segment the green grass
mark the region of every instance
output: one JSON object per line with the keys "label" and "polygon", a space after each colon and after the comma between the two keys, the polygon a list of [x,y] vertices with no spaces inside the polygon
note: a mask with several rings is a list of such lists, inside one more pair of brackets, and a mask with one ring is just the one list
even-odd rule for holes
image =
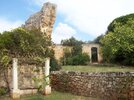
{"label": "green grass", "polygon": [[[39,94],[28,96],[22,97],[18,100],[101,100],[99,99],[98,99],[87,97],[73,95],[69,93],[63,93],[55,91],[54,92],[53,90],[51,95],[44,96]],[[0,97],[0,100],[13,100],[8,97]]]}
{"label": "green grass", "polygon": [[134,72],[134,67],[128,67],[122,68],[118,66],[114,67],[102,66],[62,66],[62,70],[65,71],[76,71],[89,72]]}

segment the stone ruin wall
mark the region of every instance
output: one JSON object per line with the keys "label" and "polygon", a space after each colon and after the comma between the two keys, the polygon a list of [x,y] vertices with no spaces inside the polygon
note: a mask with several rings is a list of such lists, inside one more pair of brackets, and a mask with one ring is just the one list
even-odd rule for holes
{"label": "stone ruin wall", "polygon": [[[88,44],[83,44],[82,47],[82,51],[83,53],[87,53],[89,56],[91,60],[91,49],[92,47],[96,47],[98,51],[98,63],[101,63],[102,61],[102,56],[100,46],[99,44],[95,44],[92,43]],[[64,56],[64,49],[66,48],[70,49],[71,52],[71,47],[67,46],[57,45],[54,46],[53,47],[54,53],[57,60],[60,61],[60,58]]]}
{"label": "stone ruin wall", "polygon": [[94,73],[88,72],[77,72],[69,71],[71,72],[65,71],[58,71],[56,72],[52,72],[51,75],[51,84],[52,88],[58,91],[65,92],[67,92],[78,95],[92,97],[97,98],[103,100],[134,100],[134,72],[98,72]]}
{"label": "stone ruin wall", "polygon": [[65,56],[64,55],[64,49],[69,49],[71,52],[71,47],[69,46],[56,45],[55,44],[52,48],[54,51],[54,55],[57,60],[60,61],[61,57]]}
{"label": "stone ruin wall", "polygon": [[[22,64],[24,65],[18,65],[18,85],[19,89],[25,90],[26,89],[32,89],[37,88],[35,83],[34,82],[33,78],[42,78],[44,75],[44,67],[41,67],[34,65]],[[12,68],[11,68],[7,70],[7,74],[8,72],[7,76],[10,87],[12,90]],[[6,81],[4,75],[4,73],[0,73],[0,87],[6,87]]]}
{"label": "stone ruin wall", "polygon": [[[92,53],[91,55],[91,49],[92,47],[96,47],[98,51],[98,63],[101,63],[102,61],[102,56],[101,49],[99,44],[92,43],[88,44],[83,44],[82,47],[82,51],[83,53],[87,53],[89,55],[90,59],[93,59],[91,57]],[[90,61],[91,61],[91,60],[90,60]]]}
{"label": "stone ruin wall", "polygon": [[29,17],[27,21],[26,20],[25,25],[21,26],[29,30],[32,30],[30,29],[35,28],[41,30],[41,32],[45,33],[47,36],[51,38],[51,34],[53,29],[53,27],[56,17],[56,8],[57,8],[55,4],[47,2],[46,4],[45,2],[41,10],[38,12]]}

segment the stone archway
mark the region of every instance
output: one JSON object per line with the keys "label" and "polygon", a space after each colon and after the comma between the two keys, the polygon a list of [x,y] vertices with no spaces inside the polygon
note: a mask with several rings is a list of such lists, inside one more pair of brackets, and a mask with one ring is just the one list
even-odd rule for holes
{"label": "stone archway", "polygon": [[98,48],[96,47],[92,47],[91,50],[91,62],[94,63],[98,62]]}

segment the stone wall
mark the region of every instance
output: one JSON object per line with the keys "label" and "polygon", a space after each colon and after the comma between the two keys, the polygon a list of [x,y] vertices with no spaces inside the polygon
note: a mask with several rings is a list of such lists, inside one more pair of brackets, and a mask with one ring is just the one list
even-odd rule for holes
{"label": "stone wall", "polygon": [[102,55],[100,47],[102,47],[98,44],[92,43],[88,44],[83,44],[82,47],[82,51],[83,53],[87,53],[89,56],[91,60],[90,60],[92,63],[92,59],[91,54],[92,56],[91,49],[92,47],[96,47],[98,52],[97,57],[98,55],[98,63],[101,63],[102,61]]}
{"label": "stone wall", "polygon": [[35,65],[23,65],[19,66],[18,74],[19,73],[18,78],[19,82],[18,80],[19,84],[18,84],[20,89],[35,88],[35,84],[36,85],[33,80],[33,78],[39,78],[39,79],[43,78],[45,69],[43,68],[45,67],[38,67]]}
{"label": "stone wall", "polygon": [[[44,75],[44,67],[39,67],[39,66],[37,67],[36,65],[32,65],[25,64],[21,65],[18,65],[18,85],[19,89],[29,89],[36,88],[36,84],[34,82],[33,78],[36,78],[34,77],[38,78],[42,78]],[[11,89],[13,85],[12,84],[12,68],[10,68],[9,70],[8,68],[7,74],[8,72],[7,76],[10,87]],[[0,87],[4,86],[5,88],[6,86],[6,81],[4,75],[4,73],[0,73]]]}
{"label": "stone wall", "polygon": [[[90,59],[92,59],[91,57],[92,53],[91,55],[91,49],[92,47],[96,47],[98,52],[97,57],[98,55],[98,63],[101,63],[102,61],[102,56],[100,46],[99,44],[91,43],[87,44],[83,44],[82,47],[82,51],[83,53],[87,53],[89,55]],[[53,48],[55,56],[58,61],[60,60],[60,58],[64,56],[64,49],[67,48],[71,50],[71,47],[69,46],[55,45],[54,44]],[[91,61],[92,64],[92,60],[89,60]]]}
{"label": "stone wall", "polygon": [[94,97],[96,98],[97,97],[102,99],[103,100],[134,100],[134,72],[106,72],[98,73],[80,72],[70,72],[58,71],[56,72],[52,72],[51,75],[51,82],[52,88],[53,88],[58,91],[70,92],[71,93],[79,95]]}
{"label": "stone wall", "polygon": [[42,32],[47,34],[47,37],[48,35],[51,39],[51,35],[53,28],[53,27],[56,17],[56,10],[57,6],[55,4],[48,2],[46,4],[45,2],[41,10],[38,12],[30,16],[26,22],[25,21],[25,25],[21,26],[23,27],[30,30],[33,28],[37,28],[38,29]]}
{"label": "stone wall", "polygon": [[69,49],[71,52],[71,47],[69,46],[56,45],[53,46],[54,54],[55,58],[59,61],[60,61],[60,58],[64,56],[64,49]]}

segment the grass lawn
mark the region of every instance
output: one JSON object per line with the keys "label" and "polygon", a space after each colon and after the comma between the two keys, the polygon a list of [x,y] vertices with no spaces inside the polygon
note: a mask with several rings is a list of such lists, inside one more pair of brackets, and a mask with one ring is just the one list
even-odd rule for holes
{"label": "grass lawn", "polygon": [[[28,96],[21,97],[19,100],[101,100],[99,99],[92,98],[88,97],[85,97],[73,95],[69,93],[63,93],[55,91],[52,91],[52,94],[47,96],[43,96],[39,94]],[[13,100],[8,97],[0,97],[0,100]]]}
{"label": "grass lawn", "polygon": [[126,67],[122,68],[118,66],[113,67],[103,66],[62,66],[62,70],[67,71],[76,71],[89,72],[134,72],[134,67]]}

